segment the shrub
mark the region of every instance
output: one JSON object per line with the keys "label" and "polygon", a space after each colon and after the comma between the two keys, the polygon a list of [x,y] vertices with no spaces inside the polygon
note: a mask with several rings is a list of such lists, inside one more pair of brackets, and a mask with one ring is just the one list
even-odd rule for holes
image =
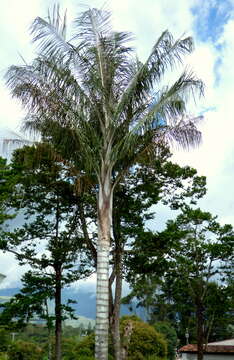
{"label": "shrub", "polygon": [[94,336],[93,334],[83,338],[79,343],[73,341],[69,341],[69,345],[67,340],[63,342],[63,353],[63,359],[66,360],[78,360],[76,359],[83,360],[95,360],[94,355],[94,349],[95,345],[94,340]]}
{"label": "shrub", "polygon": [[[66,358],[65,356],[64,360],[78,360],[76,359],[83,360],[95,360],[95,355],[94,357],[95,349],[95,336],[94,334],[90,334],[82,339],[74,348],[72,353],[70,353]],[[108,360],[113,360],[113,358],[109,353],[108,358]]]}
{"label": "shrub", "polygon": [[[121,330],[122,346],[126,347],[128,348],[127,353],[127,360],[162,360],[166,358],[167,352],[167,344],[165,340],[162,335],[157,332],[153,327],[137,318],[136,316],[128,316],[121,319]],[[125,337],[125,328],[131,324],[132,330],[130,337],[128,338]]]}
{"label": "shrub", "polygon": [[4,352],[0,353],[0,360],[4,360],[9,359],[7,357],[7,353],[2,353]]}
{"label": "shrub", "polygon": [[176,349],[178,338],[177,339],[177,334],[175,330],[171,325],[170,323],[166,322],[157,322],[153,325],[156,331],[164,335],[165,340],[167,341],[168,349],[168,359],[170,360],[174,360],[176,355]]}
{"label": "shrub", "polygon": [[20,340],[13,343],[9,346],[8,353],[8,360],[41,360],[43,356],[43,350],[35,344],[29,342],[21,341]]}
{"label": "shrub", "polygon": [[8,346],[10,342],[10,338],[9,334],[5,329],[1,328],[0,329],[0,352],[2,352],[6,351]]}

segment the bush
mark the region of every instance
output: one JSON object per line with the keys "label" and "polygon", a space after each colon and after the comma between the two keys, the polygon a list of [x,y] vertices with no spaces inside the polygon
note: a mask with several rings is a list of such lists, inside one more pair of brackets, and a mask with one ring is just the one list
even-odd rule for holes
{"label": "bush", "polygon": [[4,352],[0,353],[0,360],[4,360],[8,359],[7,354],[8,353],[2,353]]}
{"label": "bush", "polygon": [[94,350],[95,344],[94,340],[94,336],[93,334],[83,338],[79,343],[73,341],[69,341],[67,340],[63,341],[63,359],[66,360],[78,360],[76,359],[83,360],[95,360],[94,355]]}
{"label": "bush", "polygon": [[0,352],[4,352],[7,351],[8,346],[10,342],[10,337],[9,333],[5,330],[6,329],[0,328]]}
{"label": "bush", "polygon": [[43,350],[35,344],[29,342],[21,341],[16,341],[9,346],[8,353],[8,360],[41,360],[43,357]]}
{"label": "bush", "polygon": [[[167,352],[167,344],[165,340],[162,335],[157,332],[153,327],[146,323],[145,323],[135,316],[126,316],[121,319],[121,330],[122,346],[129,348],[127,352],[128,353],[127,360],[162,360],[166,358]],[[127,326],[132,326],[132,332],[130,338],[126,338],[124,333]]]}
{"label": "bush", "polygon": [[[78,360],[76,359],[83,360],[95,360],[95,355],[94,357],[95,349],[95,336],[94,334],[90,334],[82,339],[74,348],[72,352],[73,353],[68,354],[67,357],[64,357],[64,360]],[[113,360],[113,358],[109,353],[108,358],[108,360]]]}
{"label": "bush", "polygon": [[168,348],[168,359],[170,360],[174,360],[176,355],[176,349],[178,338],[177,339],[177,334],[174,328],[167,322],[157,322],[153,325],[156,331],[162,334],[167,342]]}

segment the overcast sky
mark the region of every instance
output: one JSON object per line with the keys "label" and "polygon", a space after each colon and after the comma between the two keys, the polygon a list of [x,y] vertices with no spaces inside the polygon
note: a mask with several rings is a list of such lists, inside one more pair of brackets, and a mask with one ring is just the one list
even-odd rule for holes
{"label": "overcast sky", "polygon": [[[233,184],[234,164],[234,117],[233,113],[234,89],[234,0],[146,0],[142,1],[130,0],[111,0],[106,3],[112,11],[114,27],[118,30],[125,30],[133,32],[136,37],[135,45],[140,59],[144,59],[163,30],[167,29],[176,37],[192,35],[195,43],[195,51],[186,61],[192,66],[196,75],[205,82],[205,97],[197,102],[194,115],[204,114],[204,120],[200,127],[203,134],[203,143],[198,149],[187,152],[175,151],[174,160],[183,165],[189,165],[195,167],[201,175],[206,175],[208,184],[208,194],[199,204],[201,208],[218,215],[221,222],[234,224],[234,189]],[[29,28],[31,23],[36,16],[46,17],[48,7],[53,7],[54,1],[46,0],[2,0],[0,6],[0,46],[1,50],[0,61],[0,138],[10,137],[10,130],[19,132],[21,120],[24,114],[18,103],[12,100],[5,86],[3,77],[8,67],[13,64],[22,64],[20,54],[29,62],[35,55],[35,47],[31,42]],[[0,254],[0,272],[7,275],[4,286],[13,287],[18,284],[18,280],[23,269],[19,271],[13,258],[8,255]],[[67,8],[69,23],[75,17],[82,8],[79,4],[95,7],[101,7],[104,2],[100,0],[60,0],[61,8]],[[162,218],[165,219],[166,213],[162,208]]]}

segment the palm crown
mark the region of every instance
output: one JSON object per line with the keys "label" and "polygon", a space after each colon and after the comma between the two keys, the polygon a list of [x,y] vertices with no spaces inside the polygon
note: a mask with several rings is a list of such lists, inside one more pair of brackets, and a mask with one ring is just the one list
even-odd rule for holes
{"label": "palm crown", "polygon": [[[7,72],[7,84],[12,90],[13,96],[19,97],[28,111],[24,127],[39,131],[44,137],[58,144],[61,152],[74,161],[81,163],[81,158],[85,158],[85,169],[99,173],[103,162],[107,162],[109,167],[117,166],[118,171],[132,164],[144,152],[154,149],[158,142],[175,141],[184,147],[199,144],[202,135],[196,128],[195,119],[186,118],[186,100],[190,94],[203,91],[203,85],[191,72],[185,71],[173,85],[160,88],[160,83],[166,71],[182,61],[182,57],[193,50],[193,43],[190,37],[175,41],[167,30],[158,39],[145,63],[141,63],[134,55],[133,50],[129,45],[131,34],[113,31],[110,24],[110,13],[92,8],[75,20],[76,33],[71,42],[66,40],[66,17],[61,18],[58,8],[54,8],[53,16],[49,16],[48,22],[38,17],[32,25],[32,32],[41,52],[39,56],[31,65],[13,66]],[[72,148],[80,151],[73,153]]]}

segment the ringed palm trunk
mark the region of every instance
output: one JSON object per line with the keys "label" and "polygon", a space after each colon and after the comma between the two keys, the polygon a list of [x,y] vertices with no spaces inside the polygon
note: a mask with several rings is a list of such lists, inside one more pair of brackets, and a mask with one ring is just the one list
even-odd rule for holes
{"label": "ringed palm trunk", "polygon": [[99,185],[98,202],[98,230],[97,263],[97,279],[96,302],[96,320],[95,343],[95,358],[99,360],[108,360],[108,347],[109,313],[109,260],[110,240],[110,236],[112,216],[112,193],[111,180],[108,175],[105,180]]}

